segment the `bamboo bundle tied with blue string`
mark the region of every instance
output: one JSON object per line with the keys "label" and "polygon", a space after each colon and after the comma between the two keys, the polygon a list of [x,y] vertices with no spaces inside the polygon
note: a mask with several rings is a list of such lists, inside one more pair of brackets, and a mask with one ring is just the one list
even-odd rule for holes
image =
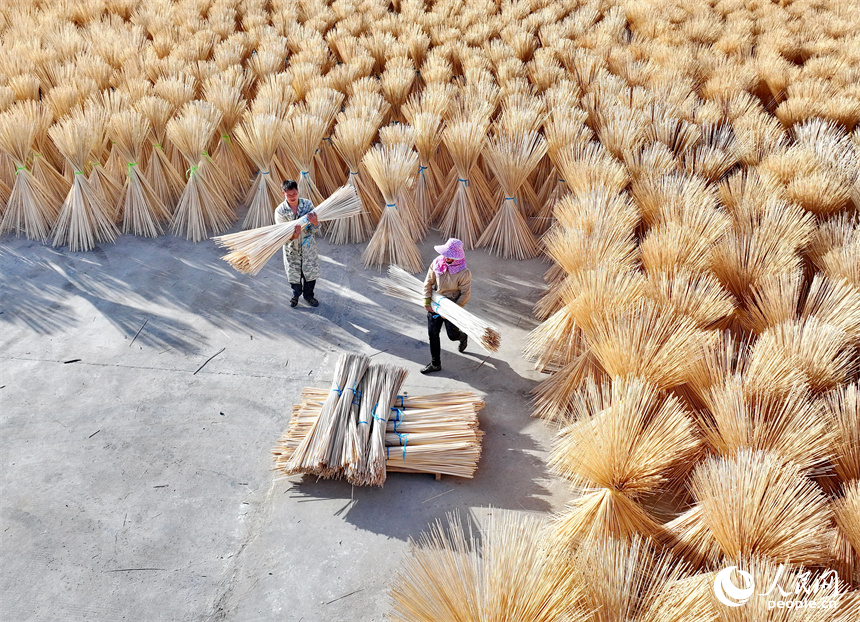
{"label": "bamboo bundle tied with blue string", "polygon": [[535,131],[523,131],[513,135],[500,133],[488,142],[484,157],[499,182],[503,196],[501,205],[479,239],[478,246],[488,246],[492,253],[508,258],[526,259],[536,257],[538,250],[537,241],[529,227],[517,198],[520,193],[520,189],[528,177],[546,153],[546,141]]}
{"label": "bamboo bundle tied with blue string", "polygon": [[[396,395],[389,403],[383,393],[383,381],[393,370],[398,376],[406,372],[387,365],[369,365],[358,383],[348,380],[329,389],[305,388],[300,403],[293,406],[290,425],[274,450],[276,468],[288,474],[306,473],[287,466],[296,451],[315,427],[328,400],[338,399],[337,405],[345,407],[341,432],[330,426],[330,432],[346,434],[341,440],[326,439],[341,449],[340,469],[313,471],[317,475],[343,476],[354,485],[367,485],[378,483],[371,477],[370,444],[383,438],[385,472],[425,473],[470,478],[474,476],[481,453],[482,432],[479,427],[479,414],[485,404],[477,394],[469,391],[459,391],[421,396]],[[383,451],[377,447],[377,455]]]}
{"label": "bamboo bundle tied with blue string", "polygon": [[398,266],[412,273],[420,271],[423,265],[420,252],[407,227],[405,205],[402,212],[398,204],[413,181],[416,174],[418,158],[414,150],[407,145],[399,143],[388,145],[377,145],[364,156],[362,163],[382,194],[385,204],[381,217],[375,231],[362,256],[365,266],[379,268],[386,263]]}
{"label": "bamboo bundle tied with blue string", "polygon": [[486,142],[487,121],[482,120],[457,120],[449,123],[442,134],[442,139],[454,163],[454,167],[448,175],[446,186],[439,198],[440,228],[444,235],[462,240],[464,247],[470,249],[476,246],[485,223],[475,190],[469,184],[470,174],[477,162]]}

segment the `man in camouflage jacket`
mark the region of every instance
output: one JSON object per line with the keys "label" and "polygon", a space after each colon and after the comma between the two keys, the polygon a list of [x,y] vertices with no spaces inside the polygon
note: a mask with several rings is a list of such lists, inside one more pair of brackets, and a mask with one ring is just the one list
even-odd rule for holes
{"label": "man in camouflage jacket", "polygon": [[318,254],[314,234],[319,231],[319,224],[315,213],[313,213],[314,206],[308,199],[299,198],[297,184],[294,180],[285,180],[282,187],[285,200],[274,211],[276,224],[288,222],[307,216],[310,223],[303,228],[299,225],[296,226],[293,238],[282,247],[285,269],[292,288],[293,296],[290,302],[291,306],[296,308],[300,295],[313,307],[317,307],[319,303],[314,296],[314,287],[320,271]]}

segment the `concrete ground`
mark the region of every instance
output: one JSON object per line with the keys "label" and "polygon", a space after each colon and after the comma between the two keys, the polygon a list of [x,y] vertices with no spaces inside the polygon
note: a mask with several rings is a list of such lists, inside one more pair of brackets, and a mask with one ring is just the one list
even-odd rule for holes
{"label": "concrete ground", "polygon": [[[540,378],[520,356],[528,331],[536,325],[530,309],[541,293],[545,263],[505,261],[476,250],[467,254],[475,280],[470,308],[502,329],[502,349],[491,357],[476,347],[461,355],[443,334],[443,372],[426,378],[418,370],[429,361],[424,310],[382,295],[368,280],[379,273],[362,268],[360,246],[336,246],[320,241],[323,276],[316,289],[321,307],[289,309],[289,290],[279,254],[255,277],[243,276],[218,259],[223,253],[210,242],[195,244],[169,236],[153,240],[125,236],[88,253],[74,253],[7,236],[0,241],[0,522],[0,619],[5,621],[210,620],[321,622],[382,620],[390,608],[387,590],[408,549],[408,541],[453,510],[479,525],[491,508],[545,514],[561,508],[569,492],[565,483],[547,474],[545,463],[553,431],[530,416],[530,391]],[[336,358],[345,351],[360,352],[409,368],[405,391],[417,395],[468,387],[485,395],[483,455],[474,481],[392,473],[382,489],[353,488],[344,482],[280,476],[272,470],[271,450],[288,424],[290,408],[305,386],[328,387]],[[434,230],[421,248],[428,264],[441,238]]]}

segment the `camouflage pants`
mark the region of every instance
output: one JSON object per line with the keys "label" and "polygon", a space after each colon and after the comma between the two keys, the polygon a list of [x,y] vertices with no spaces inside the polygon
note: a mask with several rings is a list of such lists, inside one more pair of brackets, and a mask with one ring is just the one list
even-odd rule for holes
{"label": "camouflage pants", "polygon": [[315,239],[312,234],[303,232],[301,245],[297,239],[282,246],[285,271],[291,284],[301,283],[303,276],[305,281],[315,281],[320,275],[319,258]]}

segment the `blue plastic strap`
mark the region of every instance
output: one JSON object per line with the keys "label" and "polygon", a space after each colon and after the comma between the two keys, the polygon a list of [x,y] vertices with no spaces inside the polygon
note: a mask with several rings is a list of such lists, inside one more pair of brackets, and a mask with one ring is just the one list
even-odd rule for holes
{"label": "blue plastic strap", "polygon": [[398,395],[397,398],[398,399],[400,400],[400,406],[401,408],[404,407],[404,395]]}
{"label": "blue plastic strap", "polygon": [[458,178],[459,183],[460,182],[463,182],[468,188],[469,184],[469,183],[467,179]]}
{"label": "blue plastic strap", "polygon": [[264,172],[261,172],[262,175],[267,175],[271,173],[268,171]]}
{"label": "blue plastic strap", "polygon": [[343,389],[341,389],[338,383],[335,383],[336,389],[332,389],[332,392],[336,392],[340,398],[341,395],[342,396]]}
{"label": "blue plastic strap", "polygon": [[357,382],[355,382],[354,387],[347,389],[353,391],[353,396],[352,405],[360,405],[360,401],[361,399],[362,393],[357,387]]}
{"label": "blue plastic strap", "polygon": [[404,462],[406,458],[406,448],[408,444],[408,436],[405,434],[396,433],[399,439],[403,448],[402,456]]}
{"label": "blue plastic strap", "polygon": [[373,406],[371,414],[374,420],[387,423],[387,420],[377,415],[376,411],[379,404],[378,402]]}
{"label": "blue plastic strap", "polygon": [[394,431],[397,432],[399,425],[403,420],[403,409],[396,407],[391,407],[391,410],[395,412],[395,418],[393,419],[394,423]]}
{"label": "blue plastic strap", "polygon": [[515,204],[519,205],[518,204],[518,202],[516,198],[517,197],[505,197],[505,201],[513,200]]}
{"label": "blue plastic strap", "polygon": [[395,203],[387,203],[386,202],[385,207],[392,207],[397,211],[399,211],[399,209]]}
{"label": "blue plastic strap", "polygon": [[349,176],[358,175],[358,172],[354,172],[350,170],[349,172]]}

